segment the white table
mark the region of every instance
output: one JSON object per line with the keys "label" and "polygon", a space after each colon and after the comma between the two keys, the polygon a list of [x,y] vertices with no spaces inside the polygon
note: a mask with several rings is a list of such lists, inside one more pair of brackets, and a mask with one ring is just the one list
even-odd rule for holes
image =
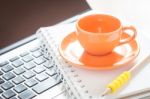
{"label": "white table", "polygon": [[124,20],[125,19],[129,23],[133,25],[137,28],[138,32],[143,33],[150,38],[150,0],[86,0],[88,4],[89,4],[92,9],[96,10],[100,13],[110,14],[116,16],[117,16]]}

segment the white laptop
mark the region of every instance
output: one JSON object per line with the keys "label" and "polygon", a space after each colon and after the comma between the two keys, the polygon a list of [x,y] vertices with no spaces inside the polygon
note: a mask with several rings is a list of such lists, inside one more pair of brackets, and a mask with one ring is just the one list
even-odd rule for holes
{"label": "white laptop", "polygon": [[[35,35],[31,35],[33,36],[27,37],[27,38],[20,41],[19,41],[11,46],[5,48],[0,50],[0,99],[49,99],[64,99],[68,98],[65,95],[65,90],[60,87],[62,87],[62,83],[58,77],[57,79],[57,75],[53,66],[54,64],[48,65],[50,61],[48,58],[44,57],[44,56],[41,52],[39,41],[37,39]],[[78,16],[78,15],[73,17],[58,24],[65,24],[73,22],[77,20]]]}

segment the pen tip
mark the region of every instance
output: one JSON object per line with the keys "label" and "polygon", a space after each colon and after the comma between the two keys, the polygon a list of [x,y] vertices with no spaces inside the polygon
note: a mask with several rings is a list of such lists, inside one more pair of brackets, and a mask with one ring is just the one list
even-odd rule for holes
{"label": "pen tip", "polygon": [[102,94],[101,96],[103,97],[110,93],[111,93],[111,89],[109,88],[107,88]]}

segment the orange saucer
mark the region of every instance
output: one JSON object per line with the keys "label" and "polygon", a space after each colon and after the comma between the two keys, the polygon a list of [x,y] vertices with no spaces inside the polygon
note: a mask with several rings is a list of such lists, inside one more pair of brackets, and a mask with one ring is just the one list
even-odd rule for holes
{"label": "orange saucer", "polygon": [[[134,40],[129,43],[119,46],[118,46],[109,54],[101,56],[95,56],[91,55],[84,51],[84,50],[78,41],[74,32],[70,34],[63,39],[59,47],[59,50],[61,55],[65,60],[71,64],[82,68],[89,69],[93,69],[97,70],[104,69],[110,69],[115,68],[119,66],[121,66],[131,61],[136,58],[139,52],[139,47],[136,41],[137,40]],[[123,38],[130,36],[124,33]]]}

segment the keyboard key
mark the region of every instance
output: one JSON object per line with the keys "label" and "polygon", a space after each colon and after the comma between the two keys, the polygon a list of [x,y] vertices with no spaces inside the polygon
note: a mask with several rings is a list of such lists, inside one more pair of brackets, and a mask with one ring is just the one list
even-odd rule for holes
{"label": "keyboard key", "polygon": [[36,66],[34,62],[30,62],[26,64],[25,63],[24,67],[29,70],[35,67]]}
{"label": "keyboard key", "polygon": [[37,58],[33,61],[38,65],[39,65],[45,62],[47,60],[43,57],[38,57],[40,58]]}
{"label": "keyboard key", "polygon": [[28,62],[34,59],[31,55],[27,55],[23,57],[22,56],[23,61]]}
{"label": "keyboard key", "polygon": [[0,87],[0,95],[3,91]]}
{"label": "keyboard key", "polygon": [[52,76],[56,74],[57,73],[53,70],[55,69],[50,69],[52,70],[47,70],[46,73],[50,76]]}
{"label": "keyboard key", "polygon": [[9,99],[14,96],[17,95],[11,90],[9,90],[5,92],[1,95],[3,96],[7,99]]}
{"label": "keyboard key", "polygon": [[8,61],[4,61],[0,63],[0,67],[1,67],[9,63]]}
{"label": "keyboard key", "polygon": [[24,83],[29,87],[31,87],[37,84],[38,82],[34,79],[32,78],[28,80]]}
{"label": "keyboard key", "polygon": [[10,82],[9,81],[4,83],[3,83],[1,87],[5,90],[7,90],[15,86]]}
{"label": "keyboard key", "polygon": [[36,75],[35,74],[35,73],[31,71],[28,71],[24,73],[23,76],[28,79]]}
{"label": "keyboard key", "polygon": [[17,60],[11,63],[16,67],[18,67],[24,64],[21,60]]}
{"label": "keyboard key", "polygon": [[30,90],[27,90],[23,91],[23,92],[19,94],[19,98],[22,99],[30,99],[36,96],[35,93]]}
{"label": "keyboard key", "polygon": [[20,76],[15,77],[12,81],[14,82],[12,83],[19,84],[25,81],[25,79]]}
{"label": "keyboard key", "polygon": [[53,63],[48,61],[47,61],[44,63],[43,64],[47,69],[48,67],[48,69],[53,67]]}
{"label": "keyboard key", "polygon": [[32,52],[36,51],[40,49],[39,47],[36,47],[30,50]]}
{"label": "keyboard key", "polygon": [[43,81],[49,77],[47,74],[43,73],[39,74],[37,74],[35,78],[39,81],[41,81],[39,82]]}
{"label": "keyboard key", "polygon": [[4,74],[3,73],[0,69],[0,76]]}
{"label": "keyboard key", "polygon": [[39,74],[40,73],[46,70],[45,68],[41,66],[37,66],[37,67],[33,69],[33,71]]}
{"label": "keyboard key", "polygon": [[11,72],[9,72],[5,74],[4,73],[3,77],[5,80],[9,80],[15,77],[15,75]]}
{"label": "keyboard key", "polygon": [[0,80],[0,84],[4,83],[5,82],[1,77]]}
{"label": "keyboard key", "polygon": [[13,70],[13,67],[9,65],[6,65],[2,67],[2,69],[5,73],[6,72]]}
{"label": "keyboard key", "polygon": [[48,60],[50,60],[49,55],[47,54],[45,54],[42,56]]}
{"label": "keyboard key", "polygon": [[17,56],[14,57],[9,60],[12,62],[20,58]]}
{"label": "keyboard key", "polygon": [[20,54],[21,57],[25,56],[29,54],[29,52],[24,52]]}
{"label": "keyboard key", "polygon": [[14,90],[18,93],[22,92],[28,88],[22,84],[19,85],[15,87],[14,86]]}
{"label": "keyboard key", "polygon": [[9,98],[12,99],[18,99],[15,97],[11,97],[13,98]]}
{"label": "keyboard key", "polygon": [[39,94],[53,87],[59,83],[56,83],[54,79],[50,78],[48,79],[47,79],[42,82],[37,84],[38,85],[33,86],[33,88],[32,88],[35,92]]}
{"label": "keyboard key", "polygon": [[42,53],[40,51],[36,51],[32,53],[33,56],[37,58],[38,57],[42,56]]}
{"label": "keyboard key", "polygon": [[17,67],[19,68],[14,69],[14,73],[18,75],[19,75],[25,72],[25,69],[21,67]]}

